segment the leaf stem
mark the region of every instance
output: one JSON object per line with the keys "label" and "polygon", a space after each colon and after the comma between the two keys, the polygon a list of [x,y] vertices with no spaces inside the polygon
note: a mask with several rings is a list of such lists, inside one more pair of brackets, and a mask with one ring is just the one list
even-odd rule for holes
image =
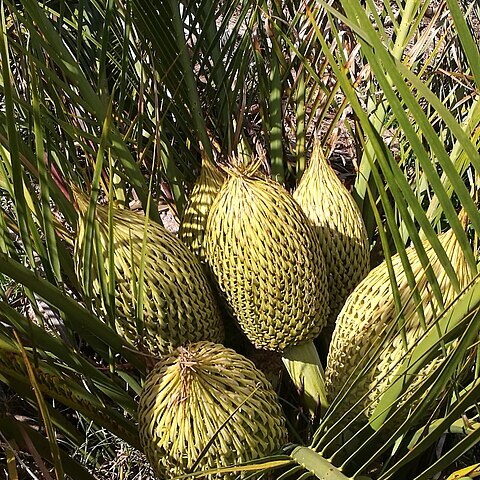
{"label": "leaf stem", "polygon": [[328,403],[326,394],[325,377],[318,353],[312,341],[292,347],[286,351],[282,353],[282,360],[293,382],[302,393],[302,400],[304,405],[309,411],[313,418],[317,412],[319,405],[321,409],[320,413],[328,408]]}

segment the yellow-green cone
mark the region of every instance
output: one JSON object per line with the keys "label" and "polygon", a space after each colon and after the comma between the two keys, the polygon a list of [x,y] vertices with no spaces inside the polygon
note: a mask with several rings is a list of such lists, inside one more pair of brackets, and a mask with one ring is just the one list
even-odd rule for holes
{"label": "yellow-green cone", "polygon": [[206,232],[207,260],[241,327],[249,339],[257,348],[280,351],[313,340],[325,325],[328,313],[328,296],[325,266],[318,239],[302,210],[289,193],[277,183],[263,176],[232,172],[213,203],[208,219]]}
{"label": "yellow-green cone", "polygon": [[[344,307],[338,317],[329,352],[326,372],[326,382],[329,400],[332,401],[348,381],[351,374],[356,367],[365,365],[374,358],[375,353],[369,350],[373,343],[379,344],[386,339],[387,332],[397,320],[397,315],[387,265],[384,261],[369,273],[348,298]],[[335,410],[336,420],[343,416],[343,422],[350,421],[365,408],[359,419],[364,422],[371,416],[382,394],[392,382],[400,365],[398,361],[404,354],[404,350],[401,333],[397,332],[383,347],[377,361],[370,365],[367,371]],[[391,258],[401,299],[408,345],[412,346],[423,333],[419,318],[403,266],[398,254]],[[408,257],[422,300],[426,326],[430,326],[441,309],[426,279],[425,272],[414,248],[412,247],[407,250]],[[463,253],[452,231],[438,236],[455,269],[461,288],[465,287],[472,278],[467,266]],[[430,244],[425,242],[424,246],[442,293],[444,305],[448,305],[458,294]],[[417,377],[410,385],[406,398],[416,390],[434,364],[431,364],[418,372]],[[350,413],[345,413],[360,400],[360,402]]]}
{"label": "yellow-green cone", "polygon": [[[141,445],[158,477],[164,479],[186,474],[194,467],[194,471],[202,471],[229,466],[271,454],[280,448],[287,440],[285,421],[275,393],[263,374],[248,360],[236,352],[221,345],[208,342],[198,342],[178,349],[169,355],[162,357],[147,378],[140,397],[138,416]],[[237,478],[238,472],[229,475],[208,474],[207,478]]]}
{"label": "yellow-green cone", "polygon": [[307,216],[314,226],[319,238],[326,265],[328,277],[328,289],[330,301],[330,315],[328,325],[329,332],[333,331],[334,323],[337,316],[348,296],[359,282],[365,277],[369,269],[369,247],[367,235],[364,223],[357,205],[348,191],[340,181],[324,156],[320,142],[316,140],[309,164],[303,175],[293,196],[303,209]]}
{"label": "yellow-green cone", "polygon": [[204,238],[207,219],[210,208],[225,179],[225,175],[208,160],[202,151],[202,166],[200,175],[195,184],[187,204],[178,233],[179,237],[202,262],[205,262],[205,245]]}
{"label": "yellow-green cone", "polygon": [[[219,310],[206,277],[198,260],[179,239],[157,223],[150,222],[145,230],[145,217],[132,211],[113,209],[114,270],[115,278],[116,322],[119,332],[135,346],[154,355],[160,355],[188,342],[203,340],[219,342],[223,340],[223,327],[220,317]],[[108,250],[108,210],[102,206],[96,206],[96,220],[98,227],[102,251],[98,252],[93,247],[92,256],[92,265],[83,266],[83,256],[85,229],[85,214],[89,201],[81,195],[77,197],[80,213],[75,249],[76,269],[78,276],[83,281],[85,268],[89,268],[93,278],[93,290],[97,297],[100,293],[96,254],[100,255],[108,279],[109,273]],[[135,307],[137,297],[134,293],[140,288],[137,281],[140,273],[141,252],[144,233],[147,239],[145,257],[143,292],[143,324],[137,325]]]}

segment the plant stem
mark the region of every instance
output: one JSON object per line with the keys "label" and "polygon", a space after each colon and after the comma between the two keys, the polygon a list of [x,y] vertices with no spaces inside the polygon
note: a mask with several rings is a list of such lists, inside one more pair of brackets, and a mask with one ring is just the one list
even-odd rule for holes
{"label": "plant stem", "polygon": [[324,373],[318,353],[312,341],[310,342],[292,347],[286,351],[282,353],[282,359],[287,370],[293,382],[302,393],[302,401],[305,406],[313,417],[317,412],[320,405],[320,414],[328,408],[328,403],[326,395],[326,390],[324,378]]}
{"label": "plant stem", "polygon": [[318,478],[324,480],[349,480],[349,478],[345,475],[328,460],[323,457],[312,449],[308,447],[299,446],[294,449],[290,455],[296,462],[309,471]]}

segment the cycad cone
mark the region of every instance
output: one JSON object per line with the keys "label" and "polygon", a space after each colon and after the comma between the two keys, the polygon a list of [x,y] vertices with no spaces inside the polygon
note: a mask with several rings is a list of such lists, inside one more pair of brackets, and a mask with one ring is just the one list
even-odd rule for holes
{"label": "cycad cone", "polygon": [[233,171],[213,203],[208,219],[207,228],[207,259],[242,328],[252,343],[258,348],[282,352],[289,347],[311,340],[317,336],[325,324],[328,311],[328,298],[325,267],[319,243],[304,214],[291,196],[277,183],[265,177],[244,175]]}
{"label": "cycad cone", "polygon": [[330,314],[327,328],[329,335],[333,330],[335,320],[347,297],[368,272],[369,266],[369,246],[365,226],[358,207],[350,194],[338,178],[334,171],[328,163],[323,154],[320,142],[316,141],[313,150],[309,164],[303,175],[293,196],[303,209],[307,216],[314,226],[319,238],[325,261],[328,277],[328,288],[330,303]]}
{"label": "cycad cone", "polygon": [[[394,333],[392,338],[385,342],[387,333],[398,320],[387,265],[385,261],[369,273],[348,298],[338,317],[329,352],[326,371],[326,381],[329,401],[333,401],[345,384],[352,381],[350,377],[355,368],[364,366],[378,355],[371,346],[382,342],[386,343],[376,361],[371,364],[355,385],[341,401],[335,412],[335,419],[343,418],[342,422],[348,422],[360,414],[357,420],[366,421],[371,415],[378,403],[382,394],[393,381],[400,365],[399,361],[405,352],[400,331]],[[412,346],[424,333],[406,275],[399,254],[392,256],[392,262],[398,288],[400,293],[408,347]],[[426,326],[430,326],[442,309],[435,298],[415,249],[412,247],[407,250],[408,259],[411,266],[422,302]],[[472,278],[461,249],[452,230],[438,236],[457,274],[460,288],[464,288]],[[430,244],[425,241],[424,246],[442,293],[444,306],[447,306],[459,292],[454,287]],[[416,378],[410,385],[402,403],[420,386],[424,378],[436,364],[432,363],[419,371]],[[352,411],[345,413],[358,402]]]}
{"label": "cycad cone", "polygon": [[[233,170],[213,203],[208,219],[206,232],[207,260],[242,329],[256,348],[284,352],[284,358],[292,353],[292,347],[303,344],[306,348],[313,347],[311,353],[316,354],[313,345],[309,345],[324,327],[328,314],[328,297],[325,264],[318,239],[305,215],[293,198],[282,186],[268,178],[254,173],[255,167],[247,167],[252,169],[241,172]],[[299,386],[303,382],[290,370],[294,382]],[[318,355],[314,359],[310,358],[312,364],[319,364]],[[309,388],[307,379],[304,383],[306,392]],[[311,391],[307,395],[319,395]],[[301,365],[307,364],[304,357]]]}
{"label": "cycad cone", "polygon": [[[175,350],[172,354],[162,357],[147,378],[140,397],[138,416],[141,443],[149,461],[160,479],[187,474],[195,466],[195,471],[201,471],[234,465],[268,455],[279,449],[287,440],[285,421],[274,391],[262,373],[248,360],[236,352],[221,345],[208,342],[198,342]],[[237,478],[238,471],[230,475],[208,475],[207,478]]]}
{"label": "cycad cone", "polygon": [[[145,229],[145,217],[135,212],[113,208],[114,271],[115,279],[116,321],[119,332],[135,346],[153,355],[160,355],[188,342],[202,340],[223,341],[223,327],[213,294],[199,261],[179,240],[162,226],[151,221]],[[93,279],[93,289],[96,296],[100,295],[100,284],[98,274],[98,263],[104,264],[107,280],[109,276],[108,244],[109,238],[107,208],[97,205],[95,215],[102,251],[92,250],[92,265],[83,266],[83,256],[88,200],[84,195],[77,195],[80,216],[75,247],[76,271],[83,283],[85,268],[89,268]],[[136,321],[136,306],[139,290],[143,286],[143,322]],[[144,235],[146,235],[146,245],[144,263],[144,280],[142,286],[138,284]]]}
{"label": "cycad cone", "polygon": [[220,190],[225,178],[224,174],[208,159],[202,150],[202,166],[200,175],[195,184],[187,204],[179,230],[179,237],[202,262],[205,262],[205,249],[204,234],[209,211],[216,196]]}

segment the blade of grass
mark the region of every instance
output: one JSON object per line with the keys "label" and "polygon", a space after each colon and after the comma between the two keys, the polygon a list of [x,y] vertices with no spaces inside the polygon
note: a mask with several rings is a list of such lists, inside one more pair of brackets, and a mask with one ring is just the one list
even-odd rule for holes
{"label": "blade of grass", "polygon": [[6,32],[4,4],[2,3],[0,7],[0,54],[4,93],[5,108],[8,136],[8,140],[10,156],[12,180],[16,211],[20,234],[27,256],[31,265],[35,265],[28,226],[28,212],[24,195],[23,174],[19,155],[19,151],[14,109],[14,104],[12,90],[10,66],[10,61],[8,53],[8,46]]}
{"label": "blade of grass", "polygon": [[[61,38],[38,3],[33,0],[26,0],[22,2],[22,7],[29,17],[23,15],[9,1],[8,3],[19,19],[24,22],[31,33],[62,70],[72,84],[78,88],[81,97],[97,120],[102,120],[106,118],[106,112],[109,105],[98,96],[81,70],[77,62],[63,43]],[[146,187],[144,178],[139,166],[135,161],[117,129],[112,128],[111,137],[111,145],[119,159],[131,184],[135,189],[142,204],[146,205]],[[152,220],[160,222],[159,212],[152,206],[150,214]],[[41,29],[41,37],[37,32],[37,27]]]}
{"label": "blade of grass", "polygon": [[37,73],[31,61],[30,63],[32,87],[31,89],[34,118],[35,149],[36,151],[38,175],[41,197],[43,226],[49,259],[57,284],[62,286],[62,277],[60,263],[58,254],[55,230],[53,226],[49,190],[46,167],[46,152],[44,148],[44,140],[40,107],[40,93],[39,86],[37,82]]}
{"label": "blade of grass", "polygon": [[[81,445],[84,439],[83,435],[75,428],[69,420],[52,405],[47,403],[50,417],[54,426],[59,434],[59,438],[65,441],[69,441],[76,445]],[[32,390],[32,386],[27,378],[21,381],[7,374],[0,373],[0,382],[2,382],[10,388],[25,401],[29,408],[36,410],[38,410],[35,395]]]}
{"label": "blade of grass", "polygon": [[[104,427],[136,448],[140,448],[138,437],[138,430],[134,422],[116,410],[108,406],[103,400],[86,390],[84,386],[79,383],[75,373],[61,370],[58,366],[54,366],[44,360],[38,360],[36,365],[31,369],[36,378],[36,386],[43,393],[57,400],[66,406],[84,415],[99,425]],[[26,385],[31,385],[29,374],[24,368],[18,346],[13,345],[8,341],[8,337],[0,338],[1,355],[0,362],[0,370],[5,377],[9,377]],[[31,362],[31,356],[26,358]],[[30,392],[25,393],[30,396]]]}
{"label": "blade of grass", "polygon": [[0,252],[0,272],[1,272],[35,292],[47,302],[66,314],[76,332],[82,337],[108,361],[109,356],[104,347],[111,347],[115,352],[120,354],[141,372],[145,372],[145,364],[143,359],[133,351],[129,345],[117,334],[90,313],[75,300],[65,295],[57,288],[49,282],[35,274],[22,265]]}
{"label": "blade of grass", "polygon": [[455,24],[456,30],[464,51],[468,59],[468,64],[472,72],[477,91],[480,90],[480,54],[477,42],[473,39],[464,15],[459,6],[459,1],[447,0],[449,10]]}
{"label": "blade of grass", "polygon": [[[88,306],[90,306],[90,302],[93,297],[91,270],[88,266],[90,266],[92,261],[92,250],[94,247],[94,235],[96,240],[100,239],[95,230],[99,227],[94,220],[99,191],[99,184],[103,170],[104,156],[109,142],[111,127],[112,103],[112,99],[110,99],[109,106],[104,119],[100,143],[96,157],[95,165],[91,185],[91,190],[89,203],[87,211],[85,215],[85,231],[83,251],[83,274],[85,294],[85,300]],[[99,264],[97,268],[101,278],[101,273],[103,273],[103,258],[102,251],[96,251],[96,259]]]}
{"label": "blade of grass", "polygon": [[188,54],[184,33],[184,27],[181,21],[180,12],[180,4],[174,0],[169,0],[169,4],[171,12],[171,17],[174,29],[174,33],[176,44],[179,54],[179,60],[182,67],[183,80],[185,83],[187,91],[191,115],[200,140],[209,160],[213,161],[213,154],[207,132],[204,119],[201,111],[199,98],[192,66]]}
{"label": "blade of grass", "polygon": [[[433,189],[439,197],[447,218],[455,232],[458,240],[473,272],[476,272],[476,265],[464,231],[459,221],[456,213],[443,187],[440,179],[412,125],[411,120],[405,112],[404,107],[398,99],[383,71],[382,67],[378,63],[378,59],[385,63],[385,68],[393,78],[397,89],[402,93],[432,147],[436,147],[435,152],[442,166],[449,176],[462,203],[465,207],[471,220],[477,229],[477,224],[480,220],[480,216],[460,176],[453,167],[443,146],[426,118],[417,101],[413,97],[410,90],[401,76],[399,72],[392,72],[398,67],[393,65],[389,66],[391,58],[374,37],[374,32],[369,35],[363,30],[359,30],[354,24],[345,19],[358,33],[367,38],[376,47],[374,51],[364,44],[364,50],[369,59],[371,65],[375,66],[374,71],[397,118],[412,145],[423,168],[427,174]],[[433,241],[432,245],[438,255],[442,256],[442,250],[437,242],[435,242],[433,229],[421,208],[416,208],[416,220],[420,222],[426,236]],[[348,81],[344,81],[344,86],[352,92],[348,95],[357,114],[361,118],[364,114],[360,107],[353,99],[354,91],[352,91]],[[362,19],[365,15],[361,7],[355,4],[355,14]],[[447,259],[445,264],[450,277],[454,282],[455,277]],[[368,20],[363,20],[362,27],[367,30],[372,28]],[[366,128],[368,122],[362,120],[362,125]],[[435,279],[429,278],[430,282],[435,285]],[[415,234],[414,230],[408,229],[410,234]],[[349,6],[354,8],[354,1]],[[395,162],[391,162],[391,166],[395,166]],[[410,205],[415,205],[414,199]]]}
{"label": "blade of grass", "polygon": [[[13,417],[4,413],[0,413],[0,422],[2,426],[2,433],[15,441],[22,450],[28,452],[28,447],[26,443],[25,436],[30,439],[31,443],[36,446],[36,448],[42,457],[51,461],[51,453],[48,441],[45,437],[31,427],[17,420]],[[83,466],[64,451],[60,449],[60,458],[66,474],[77,480],[96,480]]]}
{"label": "blade of grass", "polygon": [[40,412],[45,426],[51,452],[54,469],[57,480],[63,480],[65,477],[58,444],[56,434],[52,424],[48,409],[38,384],[33,370],[24,348],[16,332],[14,332],[18,344],[27,370],[29,379],[35,394],[38,406]]}
{"label": "blade of grass", "polygon": [[74,350],[63,342],[60,338],[52,336],[39,326],[32,324],[23,316],[4,302],[0,300],[0,306],[2,310],[1,318],[26,338],[36,345],[41,345],[43,351],[53,355],[72,369],[91,381],[95,387],[110,398],[133,417],[136,414],[137,406],[136,402],[118,385],[100,371],[86,359],[81,356]]}
{"label": "blade of grass", "polygon": [[472,450],[477,445],[480,440],[480,429],[477,429],[462,439],[452,448],[448,452],[443,454],[439,459],[427,468],[413,480],[427,480],[433,478],[435,475],[449,467],[458,459],[463,455]]}
{"label": "blade of grass", "polygon": [[[402,76],[399,69],[405,74],[406,67],[399,62],[396,63],[380,43],[370,22],[361,6],[355,2],[350,2],[348,7],[361,22],[359,27],[346,19],[345,20],[358,34],[363,45],[364,51],[397,119],[407,136],[435,192],[439,197],[448,221],[454,230],[471,268],[475,272],[474,261],[466,237],[451,203],[443,187],[436,171],[412,126],[411,120],[405,112],[404,108],[391,86],[393,83],[421,129],[440,164],[449,177],[476,230],[480,229],[480,216],[460,176],[453,166],[443,145]],[[480,159],[480,155],[467,138],[465,144],[472,157]],[[457,133],[459,140],[465,139],[465,134],[455,121],[451,126]],[[417,87],[425,94],[427,89],[417,80]],[[442,110],[448,120],[445,106]],[[410,81],[415,76],[410,72]],[[429,100],[434,96],[430,93]]]}

